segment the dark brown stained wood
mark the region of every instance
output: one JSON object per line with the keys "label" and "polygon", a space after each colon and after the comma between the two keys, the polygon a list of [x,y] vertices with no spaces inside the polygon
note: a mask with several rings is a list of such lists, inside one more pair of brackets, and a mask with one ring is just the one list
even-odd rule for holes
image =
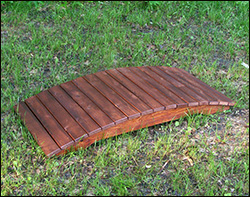
{"label": "dark brown stained wood", "polygon": [[42,149],[46,155],[50,157],[51,156],[60,152],[61,150],[59,146],[56,143],[51,137],[44,127],[42,125],[30,110],[24,102],[20,102],[18,105],[14,106],[15,111],[19,114],[22,120],[25,124],[29,131],[32,135],[38,144]]}
{"label": "dark brown stained wood", "polygon": [[135,67],[131,68],[121,68],[104,71],[81,77],[53,87],[27,99],[13,108],[21,117],[28,129],[47,156],[63,154],[72,150],[76,150],[80,147],[87,147],[99,140],[118,135],[135,130],[173,120],[195,113],[211,114],[228,109],[232,106],[235,102],[196,78],[185,71],[181,69],[165,67]]}
{"label": "dark brown stained wood", "polygon": [[[173,78],[174,78],[184,84],[185,86],[189,88],[189,91],[191,88],[193,92],[194,91],[197,95],[200,95],[207,100],[207,102],[203,104],[208,105],[209,102],[213,102],[214,100],[215,99],[204,92],[200,89],[195,87],[196,86],[191,86],[190,83],[181,76],[169,70],[168,71],[159,67],[158,67],[154,69],[157,73],[157,71],[159,72],[163,71],[164,72]],[[218,102],[217,103],[218,105]]]}
{"label": "dark brown stained wood", "polygon": [[103,129],[110,128],[108,127],[114,126],[114,122],[92,101],[83,93],[70,81],[71,82],[68,82],[61,84],[61,87],[68,93],[69,93],[74,100],[75,101],[89,114],[90,114],[102,128]]}
{"label": "dark brown stained wood", "polygon": [[[134,73],[138,75],[138,77],[144,77],[142,78],[146,80],[146,82],[150,83],[156,88],[164,94],[174,102],[180,107],[183,107],[188,105],[187,101],[184,101],[186,100],[180,98],[177,93],[175,94],[173,90],[171,91],[172,88],[170,87],[173,85],[169,84],[168,87],[169,88],[167,88],[160,83],[159,84],[159,80],[160,76],[158,76],[154,73],[144,69],[145,68],[143,68],[134,67],[130,69],[135,72]],[[163,81],[165,82],[162,84],[166,85],[167,81]],[[162,78],[161,80],[163,80]]]}
{"label": "dark brown stained wood", "polygon": [[[171,72],[165,72],[170,76],[177,81],[178,81],[184,85],[184,87],[187,87],[190,92],[190,90],[192,91],[196,94],[201,96],[201,97],[205,99],[199,102],[201,103],[199,104],[204,105],[208,105],[209,103],[210,102],[214,100],[215,99],[211,97],[204,92],[200,89],[196,88],[193,86],[191,86],[189,82],[181,77],[180,77],[177,75]],[[161,70],[160,67],[154,67],[150,68],[147,69],[149,69],[159,74],[159,75],[163,72],[165,71],[163,70]]]}
{"label": "dark brown stained wood", "polygon": [[[174,92],[178,95],[184,100],[188,103],[188,106],[195,106],[208,103],[207,102],[206,99],[205,99],[194,93],[194,92],[183,85],[184,84],[180,85],[178,84],[182,84],[170,76],[163,72],[162,73],[156,72],[160,77],[157,77],[162,80],[162,85],[168,88],[173,92]],[[148,69],[147,72],[153,75],[151,71],[150,73],[150,69]],[[155,70],[153,67],[152,70]]]}
{"label": "dark brown stained wood", "polygon": [[44,106],[37,98],[38,97],[34,96],[29,98],[25,100],[25,102],[29,107],[36,117],[37,117],[44,127],[50,134],[60,147],[62,149],[68,146],[73,145],[74,141],[73,140],[62,127],[50,113]]}
{"label": "dark brown stained wood", "polygon": [[82,129],[78,124],[70,115],[58,102],[48,91],[44,91],[40,93],[37,96],[44,105],[57,120],[68,134],[75,140],[73,141],[77,141],[81,138],[84,138],[88,136],[88,135],[85,130]]}
{"label": "dark brown stained wood", "polygon": [[84,77],[91,85],[92,85],[102,94],[109,100],[111,101],[113,105],[114,105],[122,111],[130,119],[136,118],[140,116],[140,112],[137,110],[130,104],[126,101],[114,91],[104,83],[98,78],[94,75],[88,75]]}
{"label": "dark brown stained wood", "polygon": [[147,105],[141,99],[131,92],[105,72],[97,72],[99,73],[95,73],[95,74],[100,80],[111,88],[119,95],[122,97],[141,113],[141,115],[145,115],[153,112],[153,109],[152,109]]}
{"label": "dark brown stained wood", "polygon": [[125,115],[108,100],[100,93],[86,81],[81,77],[72,81],[75,85],[97,105],[116,123],[120,123],[127,120],[129,118]]}
{"label": "dark brown stained wood", "polygon": [[90,136],[91,134],[92,133],[98,132],[102,129],[101,128],[85,111],[76,103],[74,101],[60,86],[57,86],[50,88],[49,91],[58,101],[71,115],[81,126]]}
{"label": "dark brown stained wood", "polygon": [[115,70],[110,70],[106,71],[108,74],[118,81],[125,87],[133,93],[142,100],[149,106],[152,108],[154,112],[162,110],[164,110],[164,106],[157,101],[147,93],[131,81],[128,79],[118,71],[114,69]]}
{"label": "dark brown stained wood", "polygon": [[[144,67],[141,69],[151,75],[157,74],[155,75],[155,79],[159,81],[162,85],[168,87],[169,85],[170,90],[171,90],[181,97],[182,97],[182,99],[186,100],[189,106],[203,105],[207,105],[208,103],[208,102],[207,98],[196,93],[191,89],[186,86],[187,85],[180,82],[171,76],[168,75],[156,67],[152,67],[148,68]],[[182,94],[178,94],[180,93],[178,91],[182,92]],[[193,100],[192,102],[190,101]]]}
{"label": "dark brown stained wood", "polygon": [[[190,83],[196,87],[200,87],[201,89],[206,90],[206,93],[213,97],[217,100],[218,100],[220,105],[227,105],[232,106],[236,103],[224,95],[213,88],[209,86],[205,83],[191,75],[187,72],[185,70],[173,68],[170,68],[170,71],[172,71],[176,73],[178,73],[179,76],[185,77],[186,80],[190,82]],[[217,105],[217,103],[209,103],[212,105]],[[164,71],[166,71],[166,70],[163,66]]]}
{"label": "dark brown stained wood", "polygon": [[177,105],[172,101],[162,94],[161,93],[158,89],[154,88],[153,86],[146,83],[145,82],[142,78],[140,78],[131,71],[126,68],[118,68],[117,70],[120,72],[132,81],[137,84],[140,88],[145,90],[148,93],[156,100],[162,104],[163,104],[166,109],[172,109],[177,107]]}
{"label": "dark brown stained wood", "polygon": [[68,150],[64,150],[57,154],[58,155],[67,153],[69,151],[76,150],[81,147],[86,148],[95,142],[104,139],[122,134],[128,132],[155,125],[158,124],[169,121],[179,119],[179,118],[187,116],[187,114],[194,114],[198,113],[207,114],[213,114],[219,111],[221,111],[229,109],[229,106],[196,106],[194,107],[180,108],[160,111],[145,115],[132,120],[129,120],[120,124],[110,128],[102,131],[98,134],[93,135],[80,142],[73,148]]}
{"label": "dark brown stained wood", "polygon": [[99,79],[111,88],[119,95],[132,105],[135,108],[143,115],[154,112],[153,111],[153,109],[148,105],[139,97],[130,91],[124,86],[108,74],[105,72],[100,72],[95,74]]}

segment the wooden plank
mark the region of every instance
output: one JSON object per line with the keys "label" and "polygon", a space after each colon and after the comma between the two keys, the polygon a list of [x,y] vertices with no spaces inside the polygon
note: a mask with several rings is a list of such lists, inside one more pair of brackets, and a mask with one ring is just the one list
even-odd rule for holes
{"label": "wooden plank", "polygon": [[[179,119],[180,117],[184,117],[188,114],[200,113],[205,114],[213,114],[219,111],[226,110],[230,108],[227,106],[196,106],[194,107],[185,107],[181,108],[158,111],[151,114],[144,115],[132,120],[129,120],[106,130],[101,131],[101,132],[91,136],[78,143],[72,150],[76,150],[81,147],[85,148],[88,147],[96,141],[97,141],[129,132],[143,128],[169,121]],[[67,151],[62,151],[58,154],[65,154],[66,152]]]}
{"label": "wooden plank", "polygon": [[163,104],[166,109],[172,109],[177,107],[177,105],[171,100],[165,96],[157,89],[151,85],[146,83],[145,83],[144,79],[140,78],[127,68],[118,68],[117,70],[125,76],[136,84],[142,89],[148,93],[156,100],[162,104]]}
{"label": "wooden plank", "polygon": [[114,105],[122,111],[130,119],[136,118],[140,116],[140,112],[137,110],[130,104],[109,87],[94,75],[88,75],[83,77],[93,86]]}
{"label": "wooden plank", "polygon": [[[229,105],[234,105],[233,101],[189,74],[185,70],[166,67],[138,67],[136,68],[120,68],[107,71],[104,71],[76,79],[51,88],[32,97],[19,104],[20,108],[19,113],[24,121],[29,130],[44,151],[46,155],[51,156],[54,154],[62,154],[71,149],[72,145],[76,149],[81,146],[86,147],[99,140],[148,126],[150,126],[175,119],[185,116],[190,112],[207,113],[211,114],[223,109],[222,105],[227,105],[224,109],[229,109]],[[18,111],[16,107],[14,111]]]}
{"label": "wooden plank", "polygon": [[157,101],[146,92],[138,86],[133,82],[127,78],[118,71],[115,69],[111,69],[113,70],[107,70],[106,73],[107,73],[121,84],[131,92],[141,99],[141,100],[153,109],[154,112],[164,110],[165,107],[162,104]]}
{"label": "wooden plank", "polygon": [[[130,69],[134,72],[134,73],[138,75],[138,77],[143,77],[146,81],[147,82],[151,84],[160,91],[164,94],[174,102],[176,103],[178,107],[183,107],[188,106],[188,102],[183,99],[179,98],[178,94],[173,91],[170,84],[167,89],[165,86],[164,87],[160,81],[159,83],[159,79],[164,80],[162,77],[158,76],[153,72],[144,68],[138,67],[134,67]],[[165,80],[163,84],[166,85],[167,82]]]}
{"label": "wooden plank", "polygon": [[63,107],[58,102],[48,91],[44,91],[40,93],[37,96],[47,109],[57,120],[61,124],[64,129],[74,140],[74,141],[78,141],[80,138],[84,138],[88,136],[87,132],[82,128],[79,125]]}
{"label": "wooden plank", "polygon": [[141,113],[141,115],[143,115],[148,114],[153,112],[153,110],[138,97],[127,89],[121,84],[120,83],[105,72],[97,72],[99,73],[95,73],[95,74],[100,80],[111,88],[118,94],[122,97]]}
{"label": "wooden plank", "polygon": [[[219,104],[222,105],[227,105],[232,106],[236,103],[224,95],[208,85],[195,77],[194,76],[189,74],[189,73],[182,69],[171,68],[169,69],[175,73],[178,73],[179,76],[186,77],[184,78],[194,86],[204,90],[205,91],[206,89],[207,95],[208,93],[211,97],[215,98],[215,100],[219,101]],[[211,103],[209,104],[211,105],[217,105],[217,103],[215,102]]]}
{"label": "wooden plank", "polygon": [[[204,101],[200,101],[201,104],[204,105],[208,105],[209,103],[210,102],[214,100],[214,98],[208,95],[202,90],[195,87],[190,84],[185,78],[181,77],[175,73],[173,73],[170,69],[164,70],[164,68],[162,67],[159,67],[155,68],[148,68],[150,69],[157,73],[164,72],[165,72],[174,79],[179,81],[181,83],[185,85],[183,86],[186,86],[188,90],[192,90],[196,95],[199,95],[204,98]],[[218,106],[218,101],[217,104]]]}
{"label": "wooden plank", "polygon": [[19,114],[22,120],[27,128],[34,138],[35,140],[42,149],[45,154],[50,157],[51,156],[60,152],[61,150],[57,143],[53,140],[50,135],[42,125],[40,122],[34,115],[24,102],[20,102],[17,106],[14,106],[15,111]]}
{"label": "wooden plank", "polygon": [[102,128],[103,129],[110,128],[108,127],[114,126],[114,123],[101,109],[94,103],[83,93],[70,81],[71,82],[68,82],[61,84],[61,86],[74,100],[76,102],[97,122]]}
{"label": "wooden plank", "polygon": [[53,87],[48,90],[57,100],[70,114],[81,126],[90,136],[93,133],[98,132],[102,129],[101,128],[85,111],[75,102],[74,101],[60,86],[57,86]]}
{"label": "wooden plank", "polygon": [[129,118],[125,115],[108,100],[92,86],[84,79],[81,77],[71,81],[86,95],[108,115],[115,123],[116,124],[126,121]]}
{"label": "wooden plank", "polygon": [[[181,86],[177,84],[181,84],[181,83],[176,80],[162,71],[160,70],[156,67],[152,67],[153,68],[147,70],[151,70],[152,69],[159,77],[157,78],[161,79],[161,84],[166,87],[170,89],[173,93],[174,92],[184,100],[188,103],[188,106],[195,106],[205,104],[209,103],[208,102],[207,100],[194,93],[194,92],[183,85]],[[179,83],[176,84],[176,81],[177,82]]]}
{"label": "wooden plank", "polygon": [[66,148],[68,146],[73,145],[74,141],[73,140],[62,127],[57,121],[44,106],[36,96],[34,96],[25,100],[25,102],[31,110],[39,120],[42,124],[45,129],[49,132],[51,136],[57,143],[60,147],[62,149]]}

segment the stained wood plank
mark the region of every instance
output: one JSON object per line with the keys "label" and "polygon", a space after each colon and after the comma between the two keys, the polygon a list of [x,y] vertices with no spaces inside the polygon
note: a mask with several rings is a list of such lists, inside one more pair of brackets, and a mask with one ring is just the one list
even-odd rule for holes
{"label": "stained wood plank", "polygon": [[25,102],[29,107],[31,110],[39,120],[47,131],[48,132],[49,132],[52,137],[57,143],[60,147],[62,149],[66,148],[68,146],[73,145],[74,141],[73,140],[62,127],[57,121],[44,106],[35,95],[25,100]]}
{"label": "stained wood plank", "polygon": [[219,92],[205,84],[183,70],[174,68],[162,67],[138,67],[134,68],[119,68],[101,72],[81,77],[54,87],[42,92],[35,96],[29,98],[19,104],[20,108],[18,112],[32,134],[42,148],[46,155],[61,154],[65,153],[72,148],[86,147],[99,140],[156,124],[186,116],[188,112],[209,113],[211,114],[223,109],[228,109],[234,102]]}
{"label": "stained wood plank", "polygon": [[113,105],[114,105],[122,111],[130,119],[136,118],[140,116],[140,112],[129,103],[120,96],[108,86],[104,83],[98,78],[95,75],[91,74],[93,75],[88,75],[83,77],[93,86],[102,94],[109,100],[111,101]]}
{"label": "stained wood plank", "polygon": [[130,80],[128,79],[117,70],[115,69],[111,69],[113,70],[107,70],[106,72],[112,77],[118,81],[126,88],[131,92],[141,99],[142,100],[149,106],[155,111],[153,112],[164,110],[164,105],[163,105],[157,101],[150,95],[142,89],[136,84]]}
{"label": "stained wood plank", "polygon": [[180,86],[181,83],[165,73],[160,70],[156,67],[153,67],[150,69],[147,70],[151,70],[151,69],[160,76],[159,79],[161,79],[162,83],[162,85],[168,88],[173,92],[174,92],[180,97],[188,103],[188,106],[195,106],[203,104],[201,103],[205,103],[209,102],[205,99],[196,94],[191,90],[184,86],[183,84]]}
{"label": "stained wood plank", "polygon": [[199,103],[202,105],[208,105],[209,103],[210,102],[214,100],[214,98],[208,95],[202,90],[195,87],[190,84],[185,78],[181,77],[175,73],[173,73],[170,69],[166,70],[164,68],[160,67],[155,67],[151,68],[147,68],[155,72],[160,74],[162,69],[163,72],[165,72],[174,79],[179,81],[180,83],[184,84],[184,89],[186,86],[189,92],[190,90],[195,93],[193,94],[199,95],[203,98],[205,98]]}
{"label": "stained wood plank", "polygon": [[[178,73],[178,75],[184,77],[188,81],[194,86],[200,88],[204,90],[206,90],[207,94],[211,95],[210,96],[215,98],[215,100],[219,101],[219,104],[222,105],[227,105],[232,106],[236,103],[224,95],[208,85],[195,77],[194,76],[189,74],[189,73],[182,69],[171,68],[169,69],[175,73]],[[212,105],[217,105],[217,102],[209,103]]]}
{"label": "stained wood plank", "polygon": [[172,109],[177,107],[177,105],[172,101],[168,98],[162,94],[161,93],[160,91],[151,85],[146,83],[145,82],[142,78],[140,78],[127,68],[118,68],[117,70],[127,77],[129,79],[135,83],[142,89],[148,93],[156,100],[162,104],[163,104],[166,109]]}
{"label": "stained wood plank", "polygon": [[119,95],[122,97],[141,113],[141,115],[145,115],[153,112],[153,110],[138,97],[127,89],[121,84],[120,83],[105,72],[99,72],[94,74],[104,83],[114,90]]}
{"label": "stained wood plank", "polygon": [[[194,107],[188,107],[173,109],[166,110],[155,112],[151,114],[144,115],[132,120],[129,120],[120,124],[110,128],[102,131],[98,134],[93,135],[87,138],[75,146],[73,150],[76,150],[81,147],[85,148],[89,146],[94,142],[97,141],[122,134],[128,132],[136,130],[154,125],[173,120],[179,119],[180,117],[184,117],[188,114],[202,113],[203,114],[213,114],[219,111],[221,111],[229,109],[229,106],[196,106]],[[58,154],[65,154],[64,150]]]}
{"label": "stained wood plank", "polygon": [[[156,88],[164,94],[174,102],[176,103],[178,107],[184,107],[188,105],[187,101],[184,101],[186,100],[180,98],[176,92],[175,94],[171,87],[173,85],[169,84],[167,87],[169,88],[167,88],[161,84],[163,84],[166,85],[167,81],[165,81],[162,77],[158,76],[154,73],[144,68],[139,67],[135,67],[130,69],[132,70],[132,71],[140,77],[140,75],[144,79],[149,83],[150,83]],[[159,79],[164,80],[164,82],[163,83],[159,81]]]}
{"label": "stained wood plank", "polygon": [[83,93],[70,81],[71,82],[68,82],[61,84],[61,86],[67,93],[71,95],[71,96],[74,100],[76,102],[89,114],[93,117],[98,124],[104,129],[114,126],[114,123],[101,109],[91,100]]}
{"label": "stained wood plank", "polygon": [[71,81],[86,95],[97,105],[116,123],[117,124],[125,121],[129,118],[125,115],[116,107],[100,93],[85,80],[81,77]]}
{"label": "stained wood plank", "polygon": [[38,144],[42,149],[45,154],[49,157],[60,152],[61,151],[60,147],[56,143],[50,135],[42,125],[38,119],[34,115],[24,102],[20,102],[17,106],[14,106],[15,111],[19,114],[22,120],[27,128],[34,138]]}
{"label": "stained wood plank", "polygon": [[56,86],[54,87],[53,87],[48,90],[58,101],[71,115],[81,126],[90,136],[93,133],[101,131],[101,127],[74,101],[60,86]]}
{"label": "stained wood plank", "polygon": [[57,120],[68,134],[75,140],[73,141],[77,141],[81,138],[86,138],[88,135],[86,131],[82,128],[80,126],[71,116],[60,104],[48,91],[44,91],[40,93],[37,96],[44,105]]}

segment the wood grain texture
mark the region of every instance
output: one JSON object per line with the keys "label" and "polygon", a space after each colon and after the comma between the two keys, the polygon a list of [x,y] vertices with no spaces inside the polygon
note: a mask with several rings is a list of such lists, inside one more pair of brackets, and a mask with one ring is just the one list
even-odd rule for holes
{"label": "wood grain texture", "polygon": [[110,70],[106,71],[108,74],[118,81],[126,88],[133,93],[144,102],[153,109],[154,113],[156,111],[164,110],[164,106],[157,101],[149,94],[142,89],[136,84],[127,78],[123,75],[117,70],[115,69]]}
{"label": "wood grain texture", "polygon": [[73,144],[74,142],[70,135],[68,134],[52,115],[38,99],[36,96],[33,96],[33,97],[26,99],[25,103],[31,110],[51,136],[57,143],[60,147],[62,149],[68,146]]}
{"label": "wood grain texture", "polygon": [[129,118],[124,114],[115,106],[106,98],[92,86],[85,80],[81,77],[71,81],[86,95],[97,105],[116,123],[120,123],[125,121]]}
{"label": "wood grain texture", "polygon": [[[175,87],[167,81],[162,78],[162,77],[151,71],[146,67],[139,67],[141,68],[133,67],[135,68],[131,68],[132,71],[133,69],[135,73],[139,75],[137,76],[143,76],[143,78],[145,78],[148,83],[150,83],[156,88],[160,91],[177,104],[178,107],[182,107],[187,106],[187,102],[181,95],[177,93]],[[192,101],[194,101],[193,98]]]}
{"label": "wood grain texture", "polygon": [[60,86],[57,86],[53,87],[48,90],[60,103],[71,115],[88,134],[90,135],[90,132],[97,132],[101,130],[101,128],[86,111],[79,106]]}
{"label": "wood grain texture", "polygon": [[[176,74],[177,74],[181,77],[187,79],[187,81],[195,87],[199,87],[201,89],[205,90],[207,93],[208,94],[215,99],[217,99],[218,100],[220,105],[227,105],[232,106],[236,103],[224,95],[208,85],[195,77],[192,75],[191,75],[186,71],[182,69],[175,68],[171,68],[167,69],[164,67],[159,67],[165,71],[173,71],[175,75]],[[218,105],[217,103],[213,102],[214,103],[209,103],[212,105]]]}
{"label": "wood grain texture", "polygon": [[44,152],[48,157],[53,155],[61,151],[59,144],[57,144],[51,136],[42,125],[38,119],[34,115],[28,107],[24,102],[20,102],[18,105],[14,106],[14,109],[16,113],[19,113],[21,119],[38,144],[42,149]]}
{"label": "wood grain texture", "polygon": [[105,72],[100,72],[95,74],[100,80],[114,90],[119,95],[125,100],[129,103],[141,113],[141,115],[143,115],[154,112],[153,111],[153,109],[152,109],[145,103],[141,99],[131,92],[121,84]]}
{"label": "wood grain texture", "polygon": [[171,99],[164,95],[159,90],[149,83],[146,83],[143,77],[139,77],[128,68],[118,68],[117,70],[129,79],[136,84],[142,89],[146,92],[156,100],[164,106],[164,109],[168,108],[166,109],[176,108],[177,105]]}
{"label": "wood grain texture", "polygon": [[83,93],[71,82],[68,82],[61,84],[61,86],[70,96],[71,94],[72,99],[88,113],[102,128],[103,129],[113,126],[114,126],[114,122],[99,108],[96,104]]}
{"label": "wood grain texture", "polygon": [[128,118],[128,119],[132,119],[140,116],[140,112],[128,102],[120,96],[112,89],[104,83],[98,78],[95,75],[91,74],[93,75],[88,75],[84,77],[88,82],[92,85],[103,95],[115,106],[123,112]]}
{"label": "wood grain texture", "polygon": [[219,111],[221,111],[229,109],[229,106],[196,106],[194,107],[189,107],[173,109],[160,111],[145,115],[135,119],[131,120],[129,120],[120,124],[110,128],[102,131],[97,134],[91,136],[82,140],[75,146],[70,147],[66,150],[62,150],[61,152],[56,154],[57,155],[64,154],[68,152],[73,150],[74,151],[81,147],[86,148],[95,142],[104,139],[119,135],[123,133],[131,132],[132,131],[147,127],[177,119],[187,116],[187,114],[193,114],[197,113],[208,114],[213,114]]}
{"label": "wood grain texture", "polygon": [[[208,98],[203,95],[201,95],[193,90],[193,88],[189,88],[191,87],[186,85],[188,84],[183,82],[185,82],[185,79],[181,80],[178,80],[174,77],[176,76],[169,75],[157,67],[154,67],[150,68],[142,68],[143,70],[147,69],[147,72],[151,73],[148,71],[151,70],[156,73],[157,73],[157,76],[155,76],[156,79],[158,75],[159,77],[157,78],[161,79],[161,83],[164,85],[171,83],[174,88],[172,88],[172,92],[173,91],[176,93],[178,93],[178,88],[180,92],[183,92],[183,94],[177,94],[183,98],[183,99],[188,101],[190,107],[191,106],[193,105],[190,103],[190,99],[187,97],[189,97],[193,98],[191,101],[192,102],[193,99],[196,100],[197,101],[199,105],[208,105]],[[196,105],[196,103],[192,104],[195,105]],[[188,99],[189,99],[189,101],[187,100]]]}
{"label": "wood grain texture", "polygon": [[86,131],[82,128],[79,125],[70,115],[57,101],[48,91],[44,91],[40,93],[37,96],[44,105],[48,110],[57,120],[61,124],[64,129],[71,137],[74,141],[77,141],[84,136],[85,137],[89,136],[88,135]]}
{"label": "wood grain texture", "polygon": [[203,113],[210,114],[227,109],[236,103],[213,88],[181,69],[165,67],[144,67],[117,68],[84,76],[78,78],[53,87],[27,99],[14,107],[15,112],[19,114],[30,132],[44,152],[49,157],[55,155],[63,154],[70,150],[76,150],[80,147],[86,148],[96,141],[149,126],[177,119],[186,116],[188,112],[192,113]]}

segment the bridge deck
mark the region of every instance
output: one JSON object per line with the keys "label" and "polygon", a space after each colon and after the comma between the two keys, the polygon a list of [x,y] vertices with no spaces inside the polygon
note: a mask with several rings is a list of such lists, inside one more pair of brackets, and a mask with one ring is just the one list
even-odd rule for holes
{"label": "bridge deck", "polygon": [[51,156],[55,154],[63,154],[72,149],[75,150],[80,147],[87,147],[96,141],[131,131],[180,118],[188,113],[206,113],[210,114],[227,109],[235,104],[232,100],[182,69],[156,66],[158,67],[130,67],[107,70],[84,76],[51,88],[27,99],[14,107],[15,111],[20,115],[26,126],[46,155]]}

